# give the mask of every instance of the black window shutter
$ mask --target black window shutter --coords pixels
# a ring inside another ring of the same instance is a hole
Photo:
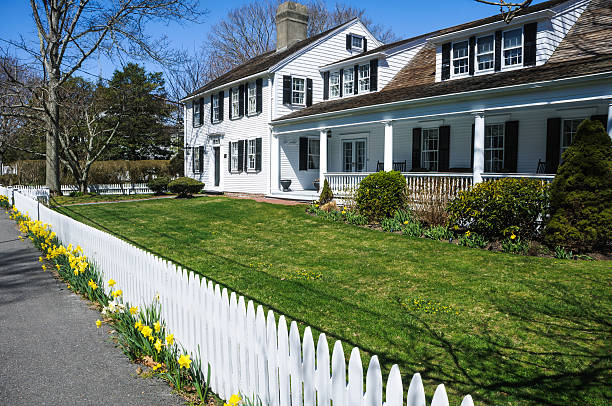
[[[476,40],[473,36],[469,38],[469,49],[468,53],[469,71],[469,75],[474,75],[475,69],[475,44]]]
[[[412,169],[416,169],[421,168],[421,128],[413,128],[412,133]]]
[[[245,172],[248,170],[248,140],[244,140],[244,144],[243,161],[243,168]]]
[[[358,94],[358,88],[359,70],[359,65],[354,65],[354,93],[355,95]]]
[[[228,172],[230,172],[231,174],[232,169],[231,162],[232,150],[233,146],[235,149],[234,143],[230,142],[228,144]]]
[[[214,122],[213,117],[213,101],[214,95],[211,94],[210,99],[210,122],[212,123]]]
[[[501,51],[502,45],[502,31],[496,31],[495,33],[494,50],[494,70],[496,71],[500,71],[501,69],[501,61],[502,55]]]
[[[299,140],[299,170],[307,170],[307,162],[308,142],[308,138],[306,137],[300,137]]]
[[[343,95],[343,75],[344,71],[345,70],[341,69],[339,71],[339,96],[342,97]]]
[[[470,161],[470,167],[473,171],[474,163],[474,152],[475,132],[475,124],[472,124],[471,128],[471,132]]]
[[[218,96],[219,116],[219,121],[223,121],[224,115],[224,91],[219,91]]]
[[[524,38],[523,51],[523,58],[524,66],[536,66],[536,49],[537,27],[537,22],[526,24],[525,23],[523,31]]]
[[[262,112],[263,104],[263,95],[262,97],[263,89],[263,80],[260,78],[256,80],[256,110],[257,114]]]
[[[374,59],[370,61],[370,90],[373,91],[377,91],[378,79],[378,59]]]
[[[449,161],[450,139],[450,126],[439,126],[439,136],[438,167],[438,171],[442,172],[449,170]]]
[[[560,153],[561,124],[561,118],[548,118],[547,123],[546,155],[546,173],[556,173],[559,165]]]
[[[313,99],[313,80],[307,77],[306,82],[306,106],[308,107],[312,105]]]
[[[239,117],[240,117],[244,116],[245,108],[244,98],[245,96],[245,87],[243,83],[241,86],[240,84],[238,89],[239,93]]]
[[[204,168],[203,161],[204,163],[204,146],[199,146],[199,157],[198,168],[200,173],[202,173]]]
[[[292,85],[292,81],[291,76],[287,75],[283,75],[283,104],[291,104]]]
[[[329,90],[330,72],[324,72],[323,75],[324,82],[323,97],[324,100],[328,100],[329,98]]]
[[[238,171],[241,172],[247,168],[244,168],[244,146],[245,142],[243,140],[239,140],[238,143]]]
[[[366,52],[367,52],[367,38],[364,37],[363,40],[363,51]]]
[[[352,46],[352,38],[351,34],[347,34],[346,37],[346,48],[347,50],[351,50]]]
[[[518,149],[519,121],[507,121],[505,124],[504,156],[504,169],[511,173],[516,173],[517,171]]]
[[[607,127],[608,117],[607,115],[593,115],[595,116],[591,116],[591,120],[594,121],[600,121],[602,124],[605,130],[607,131]]]
[[[200,111],[199,120],[199,124],[202,125],[203,125],[204,119],[204,99],[203,97],[199,99],[199,113]]]
[[[442,45],[442,54],[441,77],[442,80],[448,80],[450,77],[450,71],[451,73],[450,65],[451,47],[451,43],[446,43]]]
[[[256,171],[261,171],[262,167],[262,139],[261,137],[256,139],[256,161],[255,165],[256,167]]]
[[[234,89],[232,88],[230,88],[228,92],[228,108],[229,112],[228,115],[229,119],[232,119],[232,105],[233,93]]]

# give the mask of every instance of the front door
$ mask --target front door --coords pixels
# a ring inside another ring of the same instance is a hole
[[[214,160],[215,164],[214,171],[214,184],[217,188],[220,184],[220,147],[214,147]]]
[[[362,139],[357,139],[355,140],[347,140],[343,141],[342,153],[343,171],[346,172],[362,172],[366,171],[366,163],[367,159],[366,146],[366,140]]]

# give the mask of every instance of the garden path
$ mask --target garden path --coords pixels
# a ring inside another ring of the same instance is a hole
[[[40,252],[27,240],[21,242],[15,221],[10,220],[3,210],[0,214],[0,404],[13,406],[26,405],[98,405],[102,404],[131,405],[180,405],[184,403],[165,382],[155,378],[143,379],[136,374],[137,366],[129,361],[118,347],[112,343],[106,324],[97,330],[95,322],[101,315],[88,307],[88,302],[66,289],[66,285],[55,278],[50,272],[43,272],[38,259]]]

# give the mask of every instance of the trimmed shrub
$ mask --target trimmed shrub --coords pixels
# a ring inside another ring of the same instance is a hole
[[[536,235],[539,227],[539,219],[547,206],[548,196],[548,186],[536,179],[516,178],[502,178],[498,180],[480,183],[469,190],[460,192],[457,197],[450,202],[447,208],[450,225],[466,228],[482,236],[492,240],[501,239],[512,233],[527,239]]]
[[[579,252],[587,252],[595,250],[609,250],[612,246],[612,141],[599,121],[584,120],[579,126],[570,147],[562,154],[563,161],[551,186],[550,197],[550,218],[545,228],[544,240],[550,247],[559,246]]]
[[[147,185],[156,195],[160,195],[164,193],[168,190],[168,186],[171,180],[169,177],[162,177],[164,176],[150,180],[147,184]]]
[[[325,179],[324,182],[323,187],[320,194],[319,201],[320,204],[323,205],[332,201],[334,197],[332,191],[330,187],[327,179]]]
[[[196,193],[200,192],[204,188],[204,183],[191,178],[184,177],[180,177],[172,181],[168,184],[168,188],[170,192],[178,194],[178,198],[189,197]]]
[[[405,208],[407,200],[406,193],[406,181],[399,171],[394,171],[386,172],[380,171],[369,175],[361,181],[357,190],[356,199],[357,210],[372,222],[378,222],[385,218],[393,216],[399,210]]]
[[[19,183],[19,180],[16,174],[4,174],[4,175],[0,175],[0,184],[1,184],[5,186],[11,186]]]

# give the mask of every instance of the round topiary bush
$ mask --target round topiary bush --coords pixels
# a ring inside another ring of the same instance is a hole
[[[570,147],[562,154],[563,161],[551,186],[550,197],[550,217],[544,231],[544,241],[551,247],[559,246],[579,252],[589,252],[598,250],[609,251],[612,247],[612,141],[599,121],[584,120],[579,126]]]
[[[399,210],[405,208],[407,201],[406,184],[406,180],[400,172],[396,171],[385,172],[381,171],[369,175],[361,181],[357,190],[355,201],[359,213],[367,217],[370,222],[380,222],[383,218],[392,217]]]
[[[501,239],[512,233],[525,238],[531,238],[538,233],[539,220],[547,206],[548,196],[548,186],[536,179],[518,178],[502,178],[497,180],[479,183],[469,190],[460,192],[457,197],[450,202],[447,207],[450,225],[469,229],[472,232],[492,240]]]
[[[155,195],[160,195],[164,193],[168,190],[168,186],[171,180],[169,177],[165,177],[163,176],[150,180],[147,184],[148,188],[152,190],[153,191]]]
[[[204,188],[204,183],[191,178],[184,177],[180,177],[172,181],[168,184],[168,188],[170,192],[178,194],[178,198],[189,197],[196,193],[200,192]]]

